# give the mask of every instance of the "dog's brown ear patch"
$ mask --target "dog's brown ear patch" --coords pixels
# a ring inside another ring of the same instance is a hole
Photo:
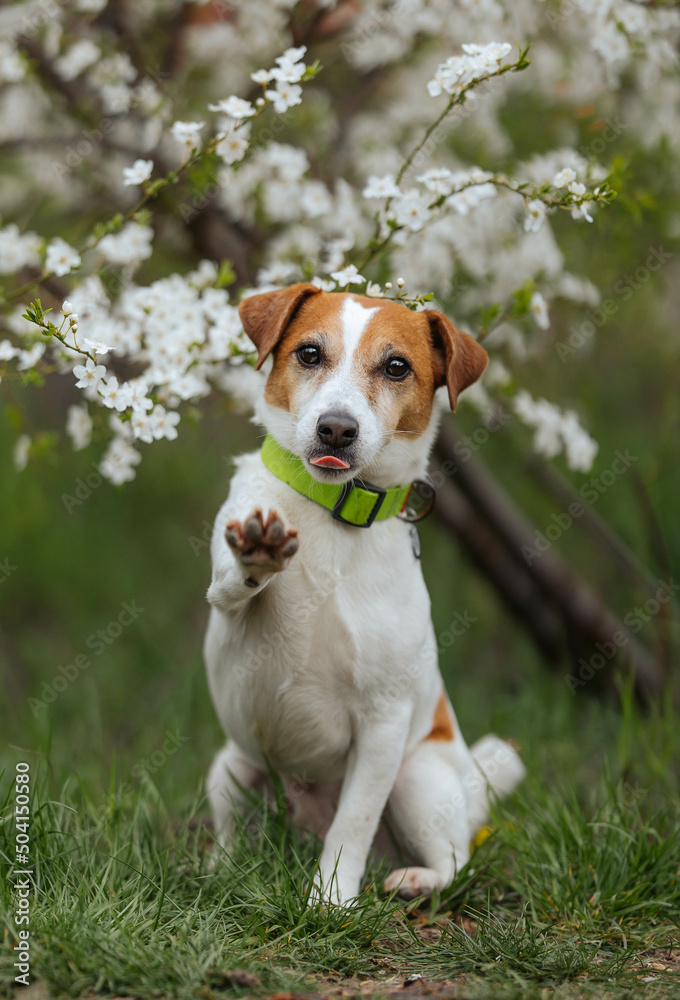
[[[300,305],[308,296],[318,293],[320,289],[309,283],[298,283],[287,288],[263,293],[244,298],[239,306],[239,314],[245,331],[258,350],[258,358],[256,367],[258,370],[280,340],[284,332]]]
[[[482,346],[469,335],[458,330],[446,316],[436,310],[424,310],[430,324],[434,350],[440,356],[442,363],[436,375],[436,387],[447,384],[451,408],[455,412],[458,394],[479,379],[488,364],[488,355]]]

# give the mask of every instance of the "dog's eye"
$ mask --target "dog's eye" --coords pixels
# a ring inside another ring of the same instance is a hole
[[[409,363],[405,359],[398,357],[393,357],[384,365],[384,372],[391,380],[402,380],[411,370]]]
[[[303,345],[296,350],[297,359],[305,366],[310,367],[318,365],[320,363],[321,357],[320,350],[316,347],[312,345]]]

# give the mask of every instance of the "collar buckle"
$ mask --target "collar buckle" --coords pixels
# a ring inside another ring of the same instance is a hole
[[[377,486],[359,481],[353,479],[343,484],[341,490],[340,494],[331,511],[331,516],[338,522],[360,528],[369,528],[375,520],[382,506],[386,496],[387,490]],[[368,492],[376,494],[376,500],[374,505],[365,522],[360,524],[346,519],[342,516],[342,509],[347,498],[351,490],[356,487],[360,488]]]

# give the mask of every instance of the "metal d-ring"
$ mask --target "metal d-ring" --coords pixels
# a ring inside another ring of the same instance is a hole
[[[416,523],[422,520],[430,514],[434,508],[435,500],[435,489],[431,484],[421,480],[414,480],[411,487],[404,509],[398,516],[401,519],[410,523]],[[420,511],[409,505],[409,501],[414,492],[426,503],[426,506]]]

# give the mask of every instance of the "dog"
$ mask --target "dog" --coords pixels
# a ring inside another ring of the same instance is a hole
[[[490,796],[509,794],[525,774],[514,747],[490,734],[468,749],[440,676],[429,599],[417,556],[407,497],[411,482],[423,479],[441,411],[434,394],[445,387],[453,410],[460,392],[479,378],[489,359],[481,346],[437,310],[412,311],[399,302],[343,292],[326,292],[307,282],[246,297],[239,306],[243,328],[257,350],[257,370],[271,355],[272,363],[255,414],[268,433],[262,450],[238,458],[228,497],[217,516],[211,543],[212,578],[207,594],[211,608],[204,649],[211,696],[228,741],[212,763],[206,784],[218,842],[228,850],[247,790],[265,788],[272,769],[285,783],[295,822],[324,838],[314,885],[317,898],[345,906],[358,896],[369,853],[385,821],[409,864],[390,873],[383,887],[408,899],[446,888],[469,859],[471,837],[487,820]]]

